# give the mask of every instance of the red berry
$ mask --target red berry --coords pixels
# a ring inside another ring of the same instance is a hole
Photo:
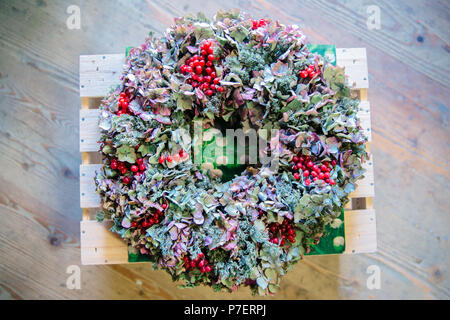
[[[219,84],[220,80],[220,79],[216,77],[216,78],[213,79],[214,84]]]
[[[140,164],[142,165],[139,165],[139,170],[141,171],[145,171],[146,170],[146,166],[144,164]]]
[[[212,77],[210,76],[205,76],[204,81],[210,83],[212,81]]]
[[[295,179],[295,180],[299,180],[300,178],[300,177],[299,173],[294,173],[294,175],[293,175]]]
[[[216,78],[217,75],[215,71],[212,71],[211,75],[210,75],[212,79]]]
[[[180,149],[179,151],[179,155],[182,159],[183,158],[185,154],[183,149]]]
[[[206,64],[207,67],[212,67],[213,66],[213,62],[211,61],[207,61]]]
[[[302,78],[306,78],[308,75],[309,74],[305,71],[301,71],[300,73],[300,77]]]
[[[209,54],[214,54],[214,50],[211,46],[210,48],[207,49],[209,50],[207,50]]]
[[[306,165],[306,166],[310,168],[313,167],[314,164],[312,163],[314,162],[308,161]]]
[[[138,224],[136,223],[138,222],[133,221],[132,223],[131,221],[131,226],[132,228],[136,228]]]
[[[201,50],[201,55],[206,56],[208,54],[206,50],[202,49],[204,50]]]
[[[122,92],[121,94],[120,92],[120,98],[126,99],[127,97],[126,93]]]
[[[309,175],[310,174],[308,170],[305,170],[303,173],[304,178],[305,177],[308,177]]]
[[[207,67],[205,70],[208,75],[211,74],[212,70],[210,67]]]
[[[322,164],[320,168],[322,171],[326,171],[328,169],[327,166],[323,165]]]
[[[162,164],[165,160],[165,158],[162,154],[159,158],[159,163]]]
[[[197,74],[201,74],[203,69],[201,66],[197,66],[195,67],[195,71]]]
[[[205,271],[208,273],[212,271],[212,270],[211,266],[207,265],[205,268]]]
[[[203,267],[205,264],[205,260],[202,260],[198,263],[198,267]]]
[[[186,72],[188,73],[192,73],[193,69],[192,70],[192,66],[188,66],[187,68],[186,66]]]
[[[318,174],[318,178],[321,180],[325,179],[324,178],[324,172],[323,174],[322,172]]]
[[[122,167],[124,168],[120,169],[121,174],[124,175],[127,173],[128,169],[126,167]]]
[[[209,54],[208,56],[208,60],[211,61],[213,61],[215,58],[213,54]]]
[[[110,165],[113,170],[114,168],[114,170],[118,168],[118,164],[116,159],[112,159],[111,161],[111,165]]]
[[[169,156],[171,155],[167,156],[167,162],[169,162],[169,163],[173,161],[171,160],[173,160],[171,156]]]
[[[279,243],[279,239],[277,238],[273,238],[272,241],[272,243],[277,244]]]
[[[210,87],[210,89],[214,91],[215,89],[216,91],[216,86],[213,84],[211,84]]]
[[[312,168],[313,170],[317,172],[319,170],[320,171],[318,166],[316,165],[315,164]]]
[[[310,179],[306,179],[305,181],[305,185],[308,186],[309,186],[311,182]]]
[[[204,267],[201,267],[199,268],[201,273],[205,273],[206,271]]]
[[[302,165],[299,161],[296,165],[297,169],[299,169],[303,166]]]
[[[127,176],[123,178],[123,182],[126,184],[129,184],[131,181],[130,177]]]
[[[337,161],[336,160],[332,160],[331,163],[332,166],[336,166],[337,165]]]
[[[330,179],[325,179],[325,181],[326,183],[330,183]]]
[[[167,203],[164,203],[161,205],[164,210],[167,209],[168,206]]]
[[[204,257],[204,255],[201,251],[198,255],[198,259],[199,257],[200,259]]]
[[[292,161],[296,163],[299,162],[299,158],[296,156],[294,156],[292,160],[294,160]]]
[[[193,260],[190,261],[190,266],[193,268],[197,267],[196,266],[196,262]]]
[[[319,178],[315,177],[313,178],[313,182],[317,181],[318,179]]]
[[[211,90],[207,90],[205,93],[206,95],[211,96],[213,93],[213,91]]]
[[[206,66],[205,65],[205,60],[200,60],[198,65],[202,67]]]
[[[132,172],[138,172],[139,170],[139,169],[137,165],[132,165],[130,169]]]
[[[335,183],[335,180],[331,179],[330,180],[329,184],[332,185],[336,184]]]
[[[325,173],[324,174],[324,178],[326,179],[330,178],[330,174],[331,173],[327,172]]]
[[[143,163],[143,159],[142,158],[138,158],[136,161],[138,165],[144,164]]]
[[[312,171],[311,174],[313,177],[317,177],[318,174],[316,173],[318,172]]]
[[[223,93],[224,92],[224,88],[219,86],[218,88],[217,86],[217,90],[219,93]]]

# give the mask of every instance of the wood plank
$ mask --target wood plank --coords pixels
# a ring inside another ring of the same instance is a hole
[[[358,112],[358,116],[360,120],[360,124],[363,129],[365,134],[367,137],[369,142],[373,141],[372,140],[372,131],[371,120],[370,105],[369,101],[365,100],[362,100],[359,105],[360,109]]]
[[[376,225],[375,210],[371,209],[364,210],[355,210],[345,211],[345,234],[346,248],[344,253],[348,254],[363,253],[371,253],[377,251],[377,242]]]
[[[95,171],[101,168],[102,164],[84,164],[80,166],[80,204],[81,208],[96,208],[100,206],[100,199],[99,195],[95,192],[96,188],[94,181]]]
[[[107,54],[103,55],[80,55],[80,97],[104,97],[108,93],[110,89],[120,83],[119,78],[122,72],[125,60],[125,54]],[[336,55],[337,65],[346,68],[346,73],[349,84],[355,88],[368,88],[368,74],[366,52],[366,48],[344,48],[340,49],[336,49]]]
[[[99,113],[100,113],[99,109],[80,109],[80,152],[95,152],[99,151],[98,142],[100,138],[100,130],[98,125]]]
[[[96,188],[94,183],[95,171],[101,168],[102,164],[85,164],[80,166],[80,202],[82,208],[95,208],[100,206],[100,198],[95,192]],[[372,159],[363,164],[363,166],[367,171],[364,175],[363,179],[357,181],[357,189],[348,196],[351,198],[373,197],[375,195],[374,184],[373,159]]]
[[[122,73],[125,55],[123,54],[110,54],[106,55],[80,55],[80,97],[104,97],[109,91],[109,90],[119,83],[119,78]]]
[[[120,236],[108,230],[112,227],[112,222],[106,221],[99,223],[93,220],[91,221],[81,221],[80,225],[81,235],[81,260],[83,265],[114,264],[128,264],[128,259],[127,246]],[[377,247],[376,238],[376,223],[374,210],[345,210],[346,254],[351,254],[375,252]]]
[[[338,66],[345,67],[345,73],[348,78],[348,85],[355,88],[359,89],[368,88],[369,86],[368,72],[366,50],[365,48],[336,48],[336,63]]]
[[[354,198],[375,197],[374,169],[373,162],[373,155],[372,158],[364,163],[362,166],[366,171],[364,174],[364,178],[355,182],[357,186],[355,191],[349,194],[349,198]]]
[[[104,221],[100,223],[94,220],[89,221],[80,221],[81,241],[81,261],[83,265],[115,264],[121,264],[128,263],[128,259],[127,244],[116,234],[109,230],[112,225],[112,221]]]
[[[98,126],[99,109],[82,109],[80,112],[80,152],[98,152],[98,146],[97,142],[100,138],[100,132]],[[367,101],[361,101],[360,106],[361,109],[358,113],[358,117],[360,118],[360,122],[363,129],[368,138],[369,143],[372,139],[371,129],[370,110],[370,103]]]

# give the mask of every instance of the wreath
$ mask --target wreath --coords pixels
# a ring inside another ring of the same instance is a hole
[[[174,280],[185,280],[184,288],[207,284],[217,290],[234,290],[241,286],[249,286],[254,293],[265,294],[275,292],[282,276],[320,240],[326,225],[339,215],[358,179],[363,176],[362,164],[367,157],[365,147],[366,139],[357,119],[358,102],[345,82],[344,70],[334,67],[325,59],[309,51],[303,32],[295,25],[286,26],[270,19],[256,21],[237,11],[219,11],[211,22],[202,14],[175,19],[175,23],[160,39],[151,33],[143,45],[129,51],[120,84],[102,101],[99,123],[101,129],[100,150],[103,157],[103,167],[96,173],[95,182],[102,201],[102,209],[97,216],[97,220],[110,219],[115,223],[111,230],[121,235],[131,250],[147,256],[154,265],[167,271]],[[267,145],[260,153],[275,155],[270,162],[250,165],[230,180],[224,181],[221,168],[194,160],[194,148],[199,141],[192,137],[196,122],[204,130],[215,128],[240,128],[245,132],[253,129],[260,135],[263,130],[272,130]]]

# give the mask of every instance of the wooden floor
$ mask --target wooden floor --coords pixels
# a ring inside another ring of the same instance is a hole
[[[67,266],[80,264],[79,233],[79,171],[78,118],[80,103],[78,84],[78,58],[80,54],[122,53],[127,45],[139,45],[150,29],[161,34],[172,21],[172,17],[202,10],[210,17],[220,8],[239,7],[258,18],[271,17],[302,26],[312,43],[334,44],[338,47],[367,47],[370,87],[368,95],[372,108],[372,149],[375,161],[376,197],[374,203],[377,212],[378,250],[376,254],[319,257],[308,257],[285,277],[276,299],[450,299],[449,265],[450,191],[449,153],[450,9],[448,1],[295,1],[208,1],[116,1],[98,1],[2,0],[0,4],[0,299],[60,298],[65,299],[156,299],[251,298],[248,291],[242,290],[234,294],[214,293],[209,289],[179,290],[164,272],[154,271],[146,264],[81,267],[81,290],[69,290],[66,286]],[[78,3],[81,10],[81,31],[66,28],[67,6]],[[366,5],[377,4],[381,11],[381,29],[368,31]],[[367,267],[377,265],[381,272],[381,289],[367,289]]]

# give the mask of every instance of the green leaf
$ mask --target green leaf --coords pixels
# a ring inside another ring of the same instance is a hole
[[[123,145],[117,149],[117,153],[119,161],[133,163],[135,163],[136,158],[135,149],[132,147],[125,145]]]
[[[281,112],[285,112],[290,110],[294,110],[295,111],[301,109],[303,106],[303,104],[300,100],[296,99],[295,99],[290,102],[284,107],[281,110]]]
[[[140,144],[142,145],[138,148],[138,152],[139,152],[143,155],[141,156],[145,156],[149,154],[153,154],[155,151],[155,147],[154,145],[146,144]]]

